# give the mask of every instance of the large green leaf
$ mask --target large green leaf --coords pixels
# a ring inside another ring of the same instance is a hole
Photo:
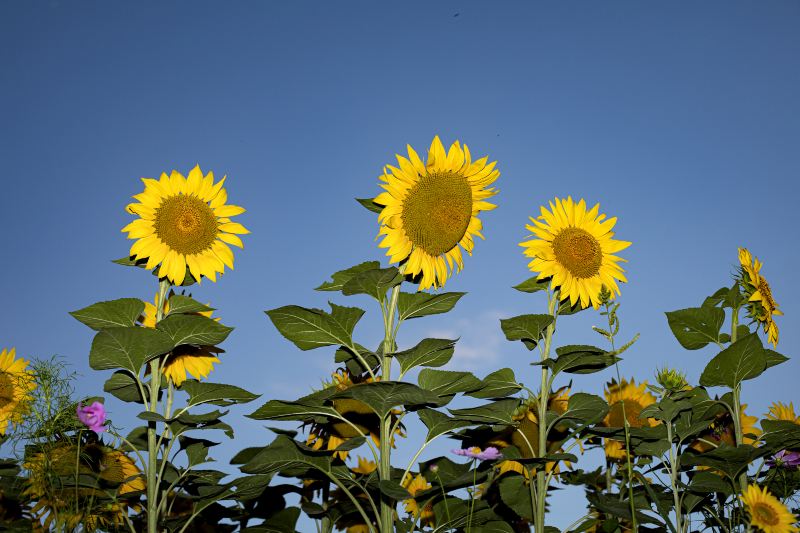
[[[762,437],[769,446],[777,450],[784,449],[793,449],[800,448],[800,426],[792,421],[782,420],[762,420],[761,425],[764,431]]]
[[[563,372],[574,374],[588,374],[600,371],[608,367],[621,360],[621,359],[597,347],[586,345],[570,345],[556,348],[557,357],[534,363],[547,366],[556,374]]]
[[[477,390],[481,386],[481,382],[475,376],[468,372],[451,371],[428,369],[426,368],[419,373],[418,380],[418,384],[424,389],[430,391],[439,397],[449,400],[458,393]]]
[[[604,418],[609,409],[608,403],[602,398],[596,395],[585,393],[577,393],[569,397],[567,410],[561,416],[560,418],[577,420],[583,423],[588,424],[596,423]]]
[[[178,314],[169,316],[159,322],[156,327],[171,337],[175,346],[188,344],[214,346],[224,341],[233,329],[205,316],[190,314]]]
[[[387,291],[393,287],[402,283],[404,277],[394,266],[386,269],[372,269],[357,273],[342,286],[342,293],[346,295],[365,294],[371,296],[380,302],[385,299]]]
[[[96,334],[91,347],[89,357],[90,366],[95,370],[125,369],[137,375],[145,362],[159,355],[169,352],[174,346],[172,339],[160,330],[148,328],[132,326],[130,327],[115,327],[103,330]]]
[[[346,283],[359,273],[380,268],[380,263],[376,261],[370,261],[368,262],[364,262],[344,270],[336,272],[332,276],[332,281],[325,282],[315,289],[319,291],[341,291]]]
[[[435,410],[426,408],[418,411],[417,413],[420,419],[429,431],[426,437],[427,442],[441,435],[472,424],[469,421],[461,420],[449,417],[445,414]]]
[[[239,387],[230,385],[204,382],[193,380],[186,380],[181,385],[180,389],[187,392],[189,396],[187,407],[206,403],[221,406],[223,406],[249,402],[261,396],[249,392]]]
[[[309,467],[328,473],[332,472],[331,455],[319,452],[315,452],[302,448],[293,440],[283,435],[279,435],[271,444],[263,449],[247,463],[241,467],[242,472],[250,474],[267,474],[277,472],[285,468],[300,466]]]
[[[280,333],[302,350],[309,350],[320,347],[334,345],[352,345],[352,333],[355,325],[364,313],[361,309],[353,307],[342,307],[331,303],[332,313],[316,309],[309,309],[294,305],[286,306],[271,310],[266,313]]]
[[[390,381],[383,381],[357,384],[333,395],[331,399],[350,398],[361,401],[368,406],[379,416],[383,416],[396,407],[401,406],[408,408],[421,407],[427,405],[441,405],[441,399],[435,394],[409,383]]]
[[[143,403],[141,393],[136,381],[128,371],[117,371],[104,383],[104,392],[108,392],[122,401],[139,403]],[[149,387],[142,387],[146,396],[149,402]]]
[[[545,290],[549,287],[551,281],[550,277],[539,280],[537,276],[534,276],[515,286],[513,288],[519,291],[528,293],[532,293]]]
[[[352,374],[361,374],[366,372],[370,369],[376,368],[381,362],[377,354],[356,343],[353,347],[341,346],[335,351],[335,363],[344,363],[348,369]],[[361,360],[355,355],[355,350],[357,350],[365,364],[362,364]]]
[[[735,342],[723,350],[708,363],[700,378],[700,384],[704,386],[726,386],[733,388],[742,381],[758,377],[767,367],[767,356],[760,340],[756,334],[749,334]]]
[[[527,314],[500,320],[502,330],[508,340],[513,341],[519,340],[523,342],[529,350],[533,350],[536,346],[539,340],[543,337],[547,327],[554,321],[552,315],[532,314]]]
[[[410,293],[404,292],[400,292],[398,298],[398,311],[400,320],[406,320],[429,315],[445,313],[451,310],[459,300],[465,293],[457,292],[453,292],[437,294],[430,294],[423,292]]]
[[[291,402],[276,400],[270,400],[265,404],[254,412],[248,415],[249,418],[260,420],[291,420],[304,421],[314,417],[340,417],[339,413],[331,407],[319,405],[312,405],[295,402]]]
[[[437,367],[445,365],[453,356],[456,340],[426,338],[412,348],[404,351],[395,353],[394,357],[399,362],[402,372],[406,372],[411,369],[418,366]]]
[[[502,501],[518,515],[527,520],[531,520],[533,515],[533,509],[531,503],[531,493],[524,477],[519,475],[509,476],[502,476],[499,482],[499,490]]]
[[[724,473],[731,479],[734,479],[739,473],[743,471],[758,454],[758,450],[750,445],[741,445],[735,448],[724,444],[717,448],[703,453],[696,452],[693,450],[687,450],[681,456],[681,461],[682,465],[691,466],[706,466]]]
[[[702,348],[711,342],[717,343],[722,342],[720,331],[725,319],[725,311],[717,307],[704,306],[697,308],[689,308],[666,313],[669,325],[675,337],[684,348],[694,350]]]
[[[144,307],[144,302],[135,298],[124,298],[116,300],[99,302],[87,307],[70,313],[73,317],[94,330],[98,331],[110,328],[135,326],[136,321],[142,314]]]
[[[499,398],[511,395],[521,390],[522,386],[516,379],[513,370],[509,368],[504,368],[488,374],[480,383],[480,387],[476,390],[468,391],[467,395],[477,398],[489,399],[490,398]]]
[[[475,423],[481,423],[511,425],[514,422],[512,416],[514,412],[520,405],[520,400],[515,398],[509,398],[498,400],[484,405],[472,408],[456,409],[448,410],[455,418]]]
[[[192,313],[201,313],[215,310],[185,295],[177,295],[177,294],[170,297],[168,301],[169,309],[169,315]]]

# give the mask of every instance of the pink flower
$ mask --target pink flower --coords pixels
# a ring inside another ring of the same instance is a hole
[[[484,461],[492,461],[501,457],[502,455],[496,447],[488,447],[483,451],[478,447],[472,447],[464,449],[457,449],[451,450],[454,454]]]
[[[95,401],[91,405],[83,407],[80,402],[77,407],[77,418],[91,430],[97,433],[105,431],[104,422],[105,424],[106,414],[104,406],[102,403]]]

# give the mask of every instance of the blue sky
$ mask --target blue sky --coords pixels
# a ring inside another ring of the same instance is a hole
[[[782,311],[780,352],[792,357],[800,346],[797,230],[796,207],[800,147],[800,5],[796,2],[611,3],[467,2],[342,3],[272,2],[138,4],[52,1],[0,3],[0,160],[2,164],[2,346],[15,346],[24,357],[61,355],[81,374],[79,393],[98,394],[107,375],[92,372],[86,364],[92,333],[66,313],[96,301],[131,296],[151,299],[156,287],[152,277],[108,262],[127,253],[130,244],[119,230],[132,219],[122,208],[142,188],[138,178],[196,165],[226,175],[230,202],[249,209],[240,219],[251,231],[231,273],[194,291],[196,297],[217,307],[224,323],[236,327],[213,379],[242,386],[270,398],[290,399],[306,392],[332,371],[330,351],[299,352],[274,331],[262,311],[287,304],[323,307],[330,294],[312,291],[333,272],[365,260],[379,260],[376,218],[351,199],[378,194],[377,175],[409,143],[424,152],[436,133],[448,144],[457,139],[499,163],[497,210],[483,215],[485,238],[446,289],[469,292],[452,314],[409,323],[399,340],[408,347],[424,335],[461,336],[452,366],[482,374],[510,365],[522,381],[535,382],[528,352],[502,338],[497,318],[544,311],[543,299],[509,289],[529,276],[519,245],[527,218],[554,196],[584,197],[618,220],[617,237],[634,243],[625,253],[629,283],[623,287],[621,315],[624,336],[643,335],[622,364],[623,375],[647,378],[664,363],[686,370],[695,381],[712,351],[684,352],[669,333],[663,311],[698,305],[706,295],[731,281],[738,246],[746,246],[761,259]],[[792,401],[800,362],[794,359],[745,386],[744,399],[759,416],[773,400]],[[251,407],[233,411],[238,437],[215,454],[224,463],[239,448],[272,438],[259,424],[240,417]],[[585,313],[561,322],[556,343],[600,342],[589,326],[602,323],[597,314]],[[375,308],[356,331],[360,343],[374,346],[381,335]],[[573,389],[599,393],[609,373],[575,379]],[[572,515],[563,497],[556,501],[551,522],[564,526]],[[369,306],[367,299],[338,297],[336,302]],[[116,405],[118,425],[126,411]]]

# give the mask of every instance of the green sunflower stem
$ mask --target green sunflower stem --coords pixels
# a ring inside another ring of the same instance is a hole
[[[146,488],[147,496],[147,533],[157,533],[159,520],[158,465],[158,454],[157,425],[155,421],[149,421],[147,429],[148,453],[147,482]],[[150,382],[149,401],[147,407],[149,412],[157,413],[161,371],[159,358],[155,358],[150,363]],[[160,279],[156,310],[156,323],[163,319],[166,300],[171,285],[167,278]]]
[[[546,421],[546,416],[550,393],[549,380],[549,367],[541,365],[541,386],[537,404],[538,412],[538,457],[544,457],[547,453],[547,441],[548,425]],[[547,494],[547,479],[544,465],[540,465],[537,470],[536,481],[536,506],[534,518],[534,525],[535,533],[544,533],[545,527],[546,498]],[[557,289],[549,295],[548,312],[554,319],[546,330],[541,358],[543,362],[550,358],[551,344],[558,314],[559,298],[559,290]]]
[[[395,324],[396,320],[397,307],[400,289],[400,284],[392,288],[389,301],[384,310],[385,335],[382,346],[381,381],[391,381],[391,368],[392,362],[391,353],[394,349],[394,342],[399,324]],[[380,427],[380,449],[379,480],[391,480],[392,421],[390,411],[382,415]],[[394,522],[395,506],[382,495],[380,509],[380,528],[382,533],[394,533]],[[401,273],[405,270],[401,267]]]
[[[742,409],[741,406],[741,383],[736,383],[732,390],[733,398],[733,419],[736,445],[739,446],[743,444],[743,430],[741,422]],[[738,337],[737,333],[739,318],[739,307],[734,307],[732,311],[731,324],[731,344],[735,343]],[[740,491],[744,492],[748,484],[747,472],[746,468],[739,476]]]

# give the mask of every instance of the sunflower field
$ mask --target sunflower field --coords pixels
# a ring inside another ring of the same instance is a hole
[[[720,266],[732,271],[704,294],[686,297],[686,308],[667,311],[665,324],[684,351],[714,348],[696,384],[677,368],[659,368],[651,376],[628,377],[622,357],[639,339],[621,334],[627,241],[615,238],[616,219],[577,195],[543,200],[525,228],[520,257],[533,274],[512,287],[526,296],[531,311],[493,324],[532,367],[526,376],[503,367],[484,375],[449,368],[458,339],[429,337],[401,346],[397,332],[409,321],[444,321],[465,293],[446,291],[447,285],[480,252],[484,212],[492,211],[500,172],[496,163],[456,141],[447,148],[437,135],[423,155],[410,146],[382,171],[374,191],[358,201],[376,224],[377,256],[337,271],[315,288],[331,296],[328,310],[286,303],[265,313],[291,350],[323,350],[331,357],[327,376],[309,376],[310,393],[298,398],[264,398],[256,391],[214,381],[215,365],[224,364],[223,344],[231,331],[215,308],[192,297],[193,286],[202,282],[224,283],[250,231],[234,219],[246,210],[229,202],[226,180],[196,167],[146,179],[125,210],[133,219],[121,230],[132,243],[118,263],[121,275],[142,276],[151,281],[154,299],[115,294],[69,313],[93,333],[87,361],[104,383],[93,397],[77,397],[72,383],[78,378],[59,360],[26,359],[9,347],[0,353],[0,429],[7,457],[0,468],[0,529],[12,531],[247,532],[342,531],[350,533],[431,532],[499,533],[560,531],[548,522],[553,492],[571,490],[585,496],[566,532],[797,532],[797,496],[800,492],[800,419],[793,405],[776,402],[760,417],[748,412],[741,395],[753,379],[768,379],[788,358],[778,351],[781,311],[768,282],[769,267],[746,248],[735,249]],[[233,406],[270,429],[261,446],[240,448],[226,468],[214,469],[209,454],[219,436],[235,437],[226,417]],[[571,342],[560,326],[579,313],[596,315],[596,346]],[[357,338],[354,328],[367,313],[384,325],[381,339]],[[605,390],[574,390],[573,377],[603,372]],[[138,415],[110,421],[105,403],[128,403]],[[347,304],[353,294],[373,302],[367,310]]]

